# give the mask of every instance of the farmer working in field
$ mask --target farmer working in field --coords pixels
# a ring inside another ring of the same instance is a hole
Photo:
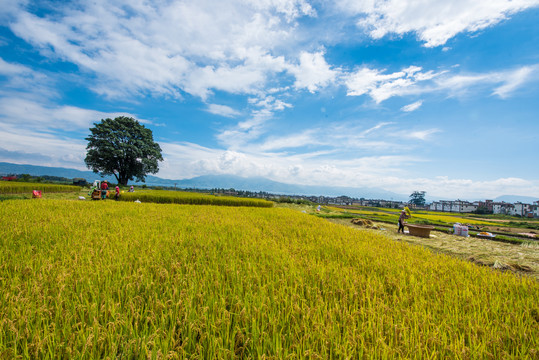
[[[120,189],[118,185],[115,188],[115,200],[118,201],[120,196]]]
[[[406,214],[406,210],[403,209],[400,215],[398,222],[399,225],[398,230],[398,234],[402,228],[402,233],[404,233],[404,220],[410,217]]]
[[[101,196],[103,200],[107,197],[108,185],[107,181],[106,180],[101,183]]]

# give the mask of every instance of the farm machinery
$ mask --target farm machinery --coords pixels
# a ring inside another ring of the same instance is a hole
[[[88,196],[91,196],[92,200],[100,200],[109,197],[110,191],[108,190],[107,189],[106,194],[107,195],[103,196],[101,188],[102,188],[102,182],[106,182],[106,180],[104,181],[99,180],[95,180],[90,189]]]

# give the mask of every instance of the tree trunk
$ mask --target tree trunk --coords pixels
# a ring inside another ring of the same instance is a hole
[[[119,184],[123,186],[127,186],[128,182],[128,177],[127,175],[120,172],[119,173],[117,177],[118,181]]]

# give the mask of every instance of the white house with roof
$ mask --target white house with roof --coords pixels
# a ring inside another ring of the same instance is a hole
[[[430,204],[428,208],[432,211],[466,213],[470,213],[476,211],[481,206],[490,208],[491,206],[493,214],[500,214],[525,217],[539,217],[539,201],[537,201],[532,204],[527,204],[519,202],[515,203],[516,204],[501,202],[493,202],[489,200],[487,202],[479,202],[477,201],[472,203],[467,201],[458,200],[452,201],[442,200],[440,201],[435,201]]]
[[[509,215],[525,217],[531,212],[531,205],[529,204],[525,204],[520,202],[516,202],[514,205],[514,207],[512,213]]]
[[[510,203],[501,202],[497,202],[493,204],[493,213],[496,214],[500,214],[509,215],[513,213],[514,213],[514,205]]]

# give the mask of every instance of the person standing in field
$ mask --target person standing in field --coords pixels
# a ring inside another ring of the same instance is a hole
[[[399,227],[398,228],[398,234],[402,229],[402,233],[404,233],[404,220],[410,217],[407,215],[405,210],[403,209],[400,215],[398,222]]]
[[[101,183],[101,196],[103,200],[106,198],[108,189],[108,184],[106,180]]]
[[[120,189],[118,185],[115,188],[115,200],[118,201],[120,196]]]

